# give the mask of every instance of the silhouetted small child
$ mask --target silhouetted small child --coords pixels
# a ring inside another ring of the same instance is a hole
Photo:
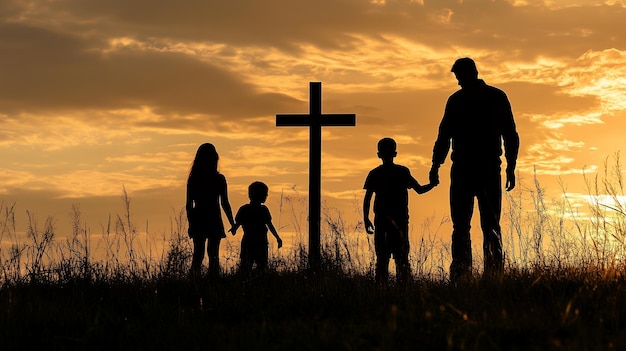
[[[238,228],[242,225],[244,233],[241,243],[241,256],[240,269],[244,272],[250,272],[254,263],[259,271],[264,271],[268,262],[268,229],[277,240],[278,248],[282,248],[282,240],[279,236],[271,220],[271,215],[269,210],[264,204],[268,195],[268,188],[266,184],[257,181],[252,183],[249,187],[248,192],[250,203],[240,207],[235,217],[235,224],[230,231],[234,236]]]
[[[433,188],[437,184],[420,185],[412,175],[407,167],[396,164],[392,161],[396,155],[396,142],[390,138],[383,138],[378,143],[378,157],[382,160],[382,164],[369,172],[364,185],[366,192],[363,204],[364,221],[366,230],[369,234],[374,234],[374,238],[376,257],[376,281],[381,284],[388,280],[389,270],[388,265],[392,254],[395,261],[397,278],[399,282],[407,281],[410,277],[408,225],[409,212],[408,205],[408,189],[413,189],[419,194],[425,193]],[[375,193],[374,208],[374,226],[369,218],[371,199]]]

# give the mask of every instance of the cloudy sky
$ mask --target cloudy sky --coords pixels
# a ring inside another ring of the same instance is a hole
[[[22,226],[26,209],[41,217],[53,216],[59,230],[69,226],[72,203],[79,205],[87,226],[97,233],[109,214],[122,212],[122,187],[129,191],[134,220],[156,232],[168,232],[170,217],[184,206],[185,180],[196,149],[202,142],[214,142],[221,156],[220,169],[227,179],[234,209],[246,202],[246,188],[251,181],[262,180],[270,186],[269,208],[278,218],[280,193],[307,195],[308,130],[304,128],[275,128],[275,114],[308,112],[308,82],[322,81],[324,113],[356,113],[358,126],[323,129],[323,198],[349,215],[358,215],[364,178],[369,170],[378,165],[376,141],[389,135],[399,142],[397,162],[409,166],[417,180],[426,184],[433,144],[447,97],[459,88],[449,68],[457,57],[474,57],[482,79],[508,92],[521,138],[518,168],[522,182],[530,184],[534,173],[547,188],[561,194],[559,179],[570,194],[586,194],[582,172],[596,173],[624,144],[626,97],[626,38],[623,24],[626,4],[621,1],[525,0],[370,0],[231,0],[0,0],[0,200],[16,206],[18,226]],[[410,195],[412,222],[418,224],[427,216],[447,216],[449,159],[442,170],[442,185],[424,196]]]

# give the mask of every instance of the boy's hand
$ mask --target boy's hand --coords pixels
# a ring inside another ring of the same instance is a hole
[[[283,245],[283,243],[281,238],[277,238],[277,242],[279,250]]]
[[[369,219],[370,218],[365,218],[364,221],[366,232],[369,234],[374,234],[374,227],[372,223]]]

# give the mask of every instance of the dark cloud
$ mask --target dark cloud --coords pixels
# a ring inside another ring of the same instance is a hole
[[[589,49],[625,46],[622,24],[626,10],[620,5],[602,5],[553,8],[538,5],[518,7],[507,1],[478,0],[468,1],[425,1],[424,6],[408,0],[388,0],[384,6],[361,0],[279,0],[268,2],[250,0],[228,1],[206,1],[184,0],[177,1],[153,0],[66,0],[49,4],[48,11],[42,11],[39,16],[53,18],[63,14],[71,25],[82,23],[103,36],[129,36],[140,39],[167,38],[183,41],[202,41],[248,46],[269,46],[296,53],[301,44],[310,44],[323,48],[350,50],[359,44],[354,34],[381,39],[386,35],[395,35],[436,48],[456,48],[485,49],[500,53],[497,58],[533,59],[538,55],[558,56],[577,56]]]
[[[351,33],[364,33],[377,34],[386,32],[390,24],[415,20],[415,23],[423,23],[425,18],[423,9],[417,5],[410,6],[411,13],[407,16],[405,6],[375,6],[359,0],[345,0],[341,1],[329,0],[312,1],[300,0],[281,0],[269,2],[251,1],[207,1],[183,0],[174,2],[149,0],[137,1],[114,0],[108,1],[97,1],[69,0],[59,3],[59,6],[77,18],[95,20],[110,33],[117,35],[133,34],[142,38],[152,37],[171,38],[179,40],[211,41],[239,45],[260,45],[277,47],[290,52],[303,43],[311,43],[321,47],[350,49]]]
[[[236,74],[184,54],[126,49],[107,54],[92,50],[94,43],[82,38],[44,29],[14,24],[0,25],[0,110],[5,113],[29,112],[48,110],[107,109],[138,108],[142,106],[152,107],[159,113],[174,115],[195,114],[218,115],[233,119],[269,114],[279,108],[286,108],[296,100],[279,94],[257,93],[253,87]]]

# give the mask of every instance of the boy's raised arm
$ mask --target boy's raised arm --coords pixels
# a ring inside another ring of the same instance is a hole
[[[426,185],[418,185],[418,187],[414,188],[415,192],[418,194],[422,194],[427,192],[433,189],[437,184],[435,183],[430,183]]]

